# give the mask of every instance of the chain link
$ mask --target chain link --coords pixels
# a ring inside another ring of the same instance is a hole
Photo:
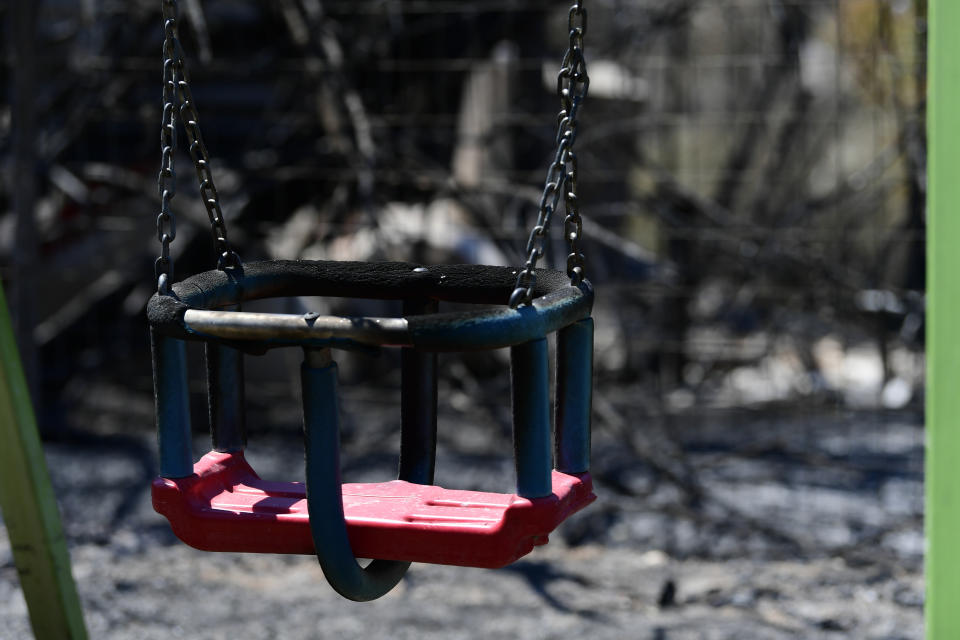
[[[163,110],[161,130],[161,166],[158,179],[158,189],[161,201],[161,211],[157,219],[158,238],[161,244],[161,253],[154,265],[160,295],[168,295],[173,273],[173,263],[170,254],[170,244],[176,239],[176,220],[170,203],[176,194],[175,156],[177,144],[177,122],[182,122],[199,183],[200,194],[210,222],[218,269],[242,268],[241,260],[228,242],[226,225],[210,166],[209,155],[200,130],[198,114],[190,86],[183,50],[178,37],[178,0],[161,0],[164,25],[163,64]]]
[[[526,248],[527,259],[517,278],[516,286],[508,304],[513,308],[532,302],[537,263],[544,253],[544,249],[553,215],[563,198],[565,208],[564,233],[568,248],[567,272],[573,286],[578,285],[584,279],[585,260],[579,245],[582,234],[582,221],[577,193],[578,173],[577,157],[573,149],[577,134],[579,109],[588,92],[589,80],[583,49],[583,40],[587,26],[587,13],[582,0],[578,0],[569,10],[568,19],[569,45],[564,55],[557,81],[557,93],[562,107],[558,115],[557,150],[548,171],[539,206],[538,219],[530,234]]]

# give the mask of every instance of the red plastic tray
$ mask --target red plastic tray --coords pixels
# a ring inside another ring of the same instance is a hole
[[[552,471],[553,495],[544,498],[526,499],[516,495],[457,490],[400,481],[343,484],[343,503],[351,545],[357,557],[489,568],[502,567],[529,553],[533,547],[547,543],[549,533],[568,517],[595,500],[589,473],[573,475]],[[167,517],[175,534],[186,543],[200,550],[267,553],[314,554],[304,484],[262,481],[240,453],[209,452],[195,466],[193,476],[178,479],[156,478],[152,488],[154,510]]]

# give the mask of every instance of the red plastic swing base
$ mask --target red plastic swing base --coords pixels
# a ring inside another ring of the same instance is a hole
[[[344,484],[342,488],[344,510],[351,545],[357,557],[489,568],[500,568],[529,553],[536,546],[548,543],[548,536],[562,521],[595,500],[589,473],[573,475],[552,471],[553,495],[530,500],[515,495],[446,489],[430,485],[419,485],[397,480],[383,483]],[[209,452],[194,466],[194,475],[180,479],[156,478],[152,488],[154,510],[167,517],[176,536],[192,547],[209,551],[314,554],[304,484],[262,481],[240,453]]]

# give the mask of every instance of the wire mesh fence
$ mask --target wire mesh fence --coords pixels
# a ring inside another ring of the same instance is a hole
[[[796,358],[796,389],[761,391],[773,399],[792,399],[838,386],[819,352],[832,350],[831,338],[871,345],[881,365],[876,403],[903,406],[923,385],[903,353],[917,354],[923,335],[923,3],[875,1],[736,2],[605,2],[593,7],[587,40],[592,82],[580,138],[590,275],[599,284],[611,349],[600,368],[622,377],[653,375],[662,390],[723,385],[734,365],[757,365],[784,348]],[[554,3],[453,3],[425,2],[282,2],[270,7],[254,3],[184,2],[184,39],[205,133],[226,193],[227,216],[248,256],[393,258],[521,264],[525,233],[532,226],[556,127],[555,80],[566,38],[565,10]],[[153,3],[43,3],[36,56],[37,182],[40,186],[41,271],[62,260],[56,277],[79,296],[103,272],[117,271],[123,287],[148,280],[149,231],[132,247],[125,232],[147,228],[152,202],[157,93],[156,14]],[[181,164],[182,274],[208,267],[203,227],[189,173]],[[42,341],[69,322],[60,299],[38,300]],[[566,255],[557,229],[546,259],[561,268]],[[16,263],[13,217],[8,215],[5,263]],[[129,248],[123,258],[98,246],[117,238]],[[7,149],[16,130],[6,127]]]

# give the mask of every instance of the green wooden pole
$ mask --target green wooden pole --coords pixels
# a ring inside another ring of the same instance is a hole
[[[956,0],[929,0],[928,83],[928,212],[927,301],[926,490],[925,524],[927,541],[926,562],[926,638],[933,640],[960,638],[960,3]]]
[[[0,503],[21,585],[29,610],[34,635],[39,640],[78,640],[87,638],[76,588],[71,574],[70,561],[53,491],[49,478],[28,389],[21,363],[3,290],[0,285]]]

